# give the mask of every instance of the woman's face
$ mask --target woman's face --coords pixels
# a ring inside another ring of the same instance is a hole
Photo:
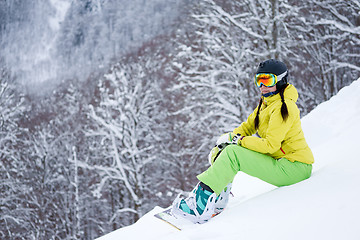
[[[260,90],[263,95],[264,94],[276,91],[276,85],[272,87],[267,87],[263,85],[260,87]]]

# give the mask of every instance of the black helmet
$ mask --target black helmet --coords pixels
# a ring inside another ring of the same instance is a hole
[[[283,62],[274,59],[270,59],[260,63],[257,69],[256,74],[261,73],[271,73],[276,75],[279,77],[281,77],[281,79],[278,79],[278,81],[276,85],[278,90],[285,86],[288,82],[287,78],[288,76],[288,70],[286,66]],[[280,76],[283,74],[285,76]]]

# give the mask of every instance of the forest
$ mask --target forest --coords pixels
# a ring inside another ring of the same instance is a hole
[[[339,1],[335,0],[239,0],[235,1],[199,0],[183,5],[178,2],[179,14],[172,23],[137,46],[129,44],[129,51],[121,52],[115,41],[121,41],[122,27],[114,24],[116,14],[104,10],[100,12],[111,27],[103,36],[114,33],[113,45],[95,43],[102,51],[94,50],[93,61],[106,62],[101,70],[87,65],[83,69],[75,54],[92,54],[85,51],[75,51],[72,46],[85,44],[89,39],[95,41],[104,26],[99,24],[91,33],[84,31],[91,16],[84,13],[85,17],[78,19],[77,28],[71,28],[74,12],[69,11],[57,44],[64,51],[60,58],[78,69],[79,75],[62,75],[63,79],[45,93],[37,94],[43,83],[35,85],[35,90],[24,84],[0,54],[0,178],[0,239],[94,239],[116,229],[132,224],[155,206],[167,207],[179,192],[191,190],[196,181],[196,175],[208,167],[207,156],[218,136],[240,125],[259,103],[260,95],[253,82],[253,76],[259,62],[273,57],[285,62],[289,70],[289,80],[299,91],[298,105],[303,117],[322,102],[327,100],[360,76],[360,2],[356,0]],[[1,37],[5,39],[6,25],[0,23]],[[106,1],[96,1],[98,5],[106,7]],[[171,15],[171,9],[159,9]]]

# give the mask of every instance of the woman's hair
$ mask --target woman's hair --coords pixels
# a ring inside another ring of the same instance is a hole
[[[284,95],[284,91],[288,85],[289,84],[285,84],[279,89],[279,93],[281,98],[282,103],[281,108],[281,114],[284,122],[285,121],[286,121],[288,117],[288,110],[287,106],[285,102]],[[256,116],[254,120],[255,128],[257,130],[259,126],[259,115],[261,107],[263,100],[263,98],[261,98],[258,106]]]

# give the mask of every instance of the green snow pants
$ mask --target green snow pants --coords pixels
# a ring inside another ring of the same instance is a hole
[[[204,172],[197,176],[199,180],[207,185],[218,195],[220,194],[222,190],[226,187],[228,183],[232,182],[236,174],[241,171],[251,176],[256,177],[275,186],[285,186],[297,183],[310,177],[312,169],[312,165],[299,162],[292,162],[284,158],[279,159],[275,159],[270,156],[247,149],[237,145],[229,145],[222,151],[212,166]]]

